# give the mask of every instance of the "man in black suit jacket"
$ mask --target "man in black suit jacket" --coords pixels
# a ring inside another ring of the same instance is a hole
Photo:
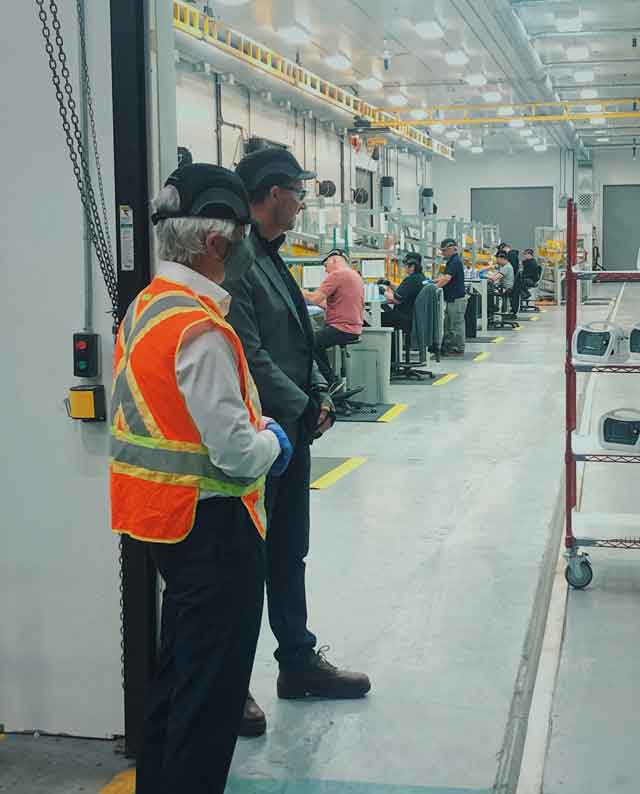
[[[367,675],[338,670],[326,660],[322,650],[316,650],[317,638],[308,630],[305,584],[305,561],[309,548],[310,443],[332,427],[332,405],[326,391],[326,384],[314,362],[314,337],[304,297],[278,252],[303,205],[306,191],[302,182],[315,178],[315,174],[303,170],[289,151],[270,147],[245,156],[236,169],[249,192],[254,228],[235,264],[230,262],[224,287],[232,296],[228,319],[240,337],[261,399],[263,412],[282,424],[295,450],[285,475],[268,479],[266,498],[268,515],[267,552],[267,596],[270,624],[279,645],[275,655],[279,664],[278,697],[289,699],[306,697],[351,698],[364,696],[371,688]],[[266,730],[266,717],[249,693],[241,735],[258,736]]]

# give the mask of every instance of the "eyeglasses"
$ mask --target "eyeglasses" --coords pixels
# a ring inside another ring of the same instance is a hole
[[[299,202],[303,202],[308,192],[305,188],[298,188],[291,186],[285,186],[281,188],[295,194]]]

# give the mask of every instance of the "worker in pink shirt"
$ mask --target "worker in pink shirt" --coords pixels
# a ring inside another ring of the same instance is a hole
[[[334,394],[339,385],[340,380],[332,368],[326,352],[329,348],[357,341],[362,333],[364,306],[364,284],[359,273],[352,269],[345,253],[338,249],[333,249],[325,258],[323,262],[327,275],[319,288],[312,292],[302,290],[307,303],[325,307],[325,326],[315,334],[314,355],[319,368]]]

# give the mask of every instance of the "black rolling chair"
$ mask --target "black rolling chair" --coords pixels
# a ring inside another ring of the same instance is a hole
[[[349,416],[356,412],[361,411],[366,408],[373,408],[376,407],[366,403],[352,400],[352,398],[363,391],[366,387],[362,386],[348,389],[347,365],[347,361],[351,356],[347,347],[360,343],[360,338],[339,346],[341,358],[340,375],[340,386],[339,390],[331,392],[331,397],[337,414],[341,416]]]
[[[404,379],[423,380],[428,377],[432,379],[436,377],[435,373],[421,368],[427,365],[427,360],[412,361],[411,348],[411,336],[410,332],[395,327],[393,331],[392,344],[394,354],[392,358],[391,371],[391,380],[398,379]],[[403,345],[401,341],[401,334],[404,341]],[[418,357],[422,360],[422,355]]]
[[[511,309],[512,290],[506,290],[498,285],[490,293],[489,316],[489,329],[496,330],[507,328],[516,328],[520,327],[516,317]]]
[[[536,283],[526,278],[523,282],[523,291],[521,295],[520,307],[520,311],[538,313],[541,311],[539,307],[531,302],[537,298],[537,293],[541,278],[541,268],[540,271],[540,275]],[[535,298],[532,292],[532,290],[535,290]]]

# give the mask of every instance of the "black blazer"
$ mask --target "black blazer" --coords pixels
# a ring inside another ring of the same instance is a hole
[[[305,314],[301,320],[291,295],[258,233],[254,229],[234,261],[227,266],[227,277],[223,285],[232,297],[228,320],[240,338],[253,377],[257,386],[264,414],[273,418],[283,426],[293,444],[297,440],[299,420],[307,406],[311,387],[326,385],[313,359],[313,333],[309,317]],[[246,266],[246,257],[254,262],[244,276],[237,278],[233,274],[239,265]]]

